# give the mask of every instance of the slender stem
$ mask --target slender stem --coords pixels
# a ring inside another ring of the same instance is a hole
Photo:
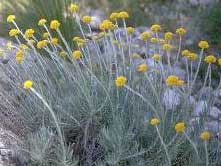
[[[206,156],[206,166],[209,166],[209,159],[207,145],[207,141],[204,141],[205,150]]]
[[[165,150],[166,155],[168,160],[168,165],[171,166],[171,161],[168,151],[166,144],[165,144],[161,135],[157,126],[155,126],[159,137],[162,145],[163,145],[163,146]]]
[[[187,139],[193,147],[196,153],[198,159],[199,158],[200,160],[199,155],[197,148],[195,144],[189,137],[186,133],[185,131],[184,134]]]

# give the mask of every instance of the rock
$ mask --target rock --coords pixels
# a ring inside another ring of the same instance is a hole
[[[166,108],[166,110],[171,110],[178,106],[181,102],[181,99],[179,93],[175,92],[177,91],[173,89],[168,89],[164,92],[163,97],[163,102]]]

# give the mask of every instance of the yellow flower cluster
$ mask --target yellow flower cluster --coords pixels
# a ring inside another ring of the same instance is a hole
[[[174,47],[170,44],[163,44],[162,49],[163,47],[163,50],[167,51],[171,51],[173,48]]]
[[[46,24],[47,20],[45,19],[40,19],[38,22],[39,27],[40,26],[44,26]]]
[[[174,75],[171,75],[167,77],[166,81],[166,85],[169,86],[180,86],[184,85],[184,81],[178,77]]]
[[[147,41],[151,36],[150,32],[146,31],[146,32],[141,33],[140,38],[145,41]]]
[[[24,35],[26,39],[27,37],[27,39],[32,37],[33,37],[33,36],[35,32],[31,27],[30,29],[28,29],[26,30]]]
[[[159,124],[160,124],[160,120],[157,118],[152,118],[150,122],[151,125],[155,126]]]
[[[50,42],[52,43],[50,44],[57,45],[59,42],[58,38],[52,38]]]
[[[217,60],[215,56],[213,55],[209,55],[205,57],[204,60],[205,62],[209,64],[216,63],[216,59]]]
[[[90,24],[92,20],[92,17],[90,16],[83,16],[82,18],[82,22],[88,24]]]
[[[205,131],[200,134],[200,138],[205,141],[209,140],[211,136],[209,132]]]
[[[37,43],[37,48],[40,49],[44,48],[47,44],[49,42],[46,40],[42,40]]]
[[[150,39],[151,43],[158,43],[158,39],[154,37],[153,37]]]
[[[155,24],[151,26],[151,29],[153,32],[157,32],[161,30],[161,26],[159,24]]]
[[[20,50],[16,52],[16,60],[19,64],[20,63],[23,61],[24,57],[24,52],[21,50]]]
[[[177,133],[179,133],[184,132],[186,127],[185,128],[185,123],[183,122],[179,122],[175,125],[175,129]]]
[[[192,60],[192,61],[197,59],[198,55],[196,53],[190,52],[185,56],[190,60]]]
[[[140,72],[146,72],[148,70],[148,66],[145,64],[140,64],[139,66],[138,64],[137,71]]]
[[[57,20],[52,20],[50,23],[50,28],[54,30],[57,30],[60,26],[61,25],[59,21]]]
[[[127,33],[129,34],[133,34],[135,31],[136,30],[132,27],[127,27]]]
[[[86,44],[86,40],[79,37],[74,37],[73,40],[75,42],[77,42],[75,43],[79,46],[77,47],[82,47]]]
[[[208,49],[209,47],[209,45],[207,41],[200,41],[198,44],[199,48],[204,49]]]
[[[183,56],[187,56],[190,52],[190,51],[186,49],[182,51],[181,54]]]
[[[77,50],[72,53],[72,58],[76,60],[80,59],[82,56],[82,55],[81,51]]]
[[[9,32],[9,36],[10,36],[13,37],[11,36],[16,36],[21,32],[17,29],[11,29]]]
[[[181,36],[185,35],[187,31],[185,31],[187,30],[183,28],[179,28],[175,31],[177,32],[175,33]]]
[[[167,41],[172,40],[173,36],[173,33],[171,32],[166,32],[164,35],[164,39]]]
[[[77,4],[73,4],[73,3],[69,5],[68,10],[73,13],[77,12],[79,10],[79,6]]]
[[[16,17],[14,16],[16,15],[9,15],[7,18],[7,22],[11,23],[12,22],[14,21]]]
[[[109,20],[105,20],[100,24],[99,28],[104,31],[106,30],[110,30],[114,28],[115,27],[113,23]]]
[[[115,81],[115,85],[118,87],[123,87],[127,82],[127,78],[123,76],[118,76]]]
[[[155,54],[151,57],[156,61],[159,61],[161,58],[160,54]]]
[[[25,89],[29,89],[33,87],[33,82],[30,80],[26,80],[23,85],[24,90]]]

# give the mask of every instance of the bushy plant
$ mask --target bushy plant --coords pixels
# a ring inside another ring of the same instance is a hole
[[[8,15],[7,20],[13,28],[10,32],[10,36],[15,38],[18,44],[13,44],[6,49],[14,48],[16,52],[15,59],[4,65],[0,64],[2,69],[7,68],[6,72],[16,95],[22,96],[17,104],[23,118],[32,132],[21,139],[22,150],[27,153],[28,165],[62,166],[83,165],[173,165],[216,165],[220,163],[220,142],[214,137],[215,133],[206,130],[205,123],[208,119],[214,97],[210,89],[206,100],[207,106],[203,115],[194,118],[193,105],[191,98],[193,93],[207,86],[211,87],[212,66],[217,65],[217,58],[213,55],[205,56],[205,52],[209,47],[209,43],[201,40],[198,45],[200,53],[195,53],[189,50],[184,50],[183,41],[187,32],[185,28],[177,28],[176,32],[167,32],[162,34],[163,30],[161,26],[157,24],[150,26],[151,32],[147,29],[136,37],[135,29],[127,26],[126,21],[131,17],[127,12],[123,11],[118,13],[111,13],[111,20],[104,20],[100,25],[101,33],[93,35],[90,26],[91,20],[90,16],[75,20],[81,31],[81,36],[73,37],[78,49],[72,50],[67,40],[60,31],[61,23],[57,19],[47,23],[43,18],[38,23],[40,30],[48,32],[48,36],[43,40],[38,41],[32,29],[24,31],[17,22],[15,15]],[[187,75],[183,78],[176,75],[175,66],[183,59]],[[202,86],[197,86],[199,68],[205,62],[207,69]],[[75,4],[71,4],[68,9],[71,14],[78,16],[79,6]],[[174,99],[168,94],[172,91],[179,96],[180,104],[168,104]],[[85,38],[85,32],[91,33],[91,41]],[[49,59],[42,55],[47,53],[51,58]],[[52,38],[52,34],[57,34],[58,38]],[[220,90],[220,85],[216,85],[216,89]],[[82,30],[82,23],[87,28]],[[218,59],[218,64],[221,65],[221,59]],[[196,69],[192,67],[196,63]],[[203,96],[198,95],[199,99]]]

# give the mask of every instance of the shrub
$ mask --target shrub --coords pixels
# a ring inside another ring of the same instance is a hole
[[[28,160],[28,165],[56,165],[61,166],[84,165],[152,165],[183,165],[216,165],[220,163],[219,141],[214,137],[215,133],[206,130],[205,124],[209,117],[214,98],[210,89],[206,99],[207,107],[203,115],[196,118],[200,119],[192,125],[191,123],[194,119],[193,104],[191,100],[193,93],[211,85],[212,66],[218,66],[215,55],[205,56],[205,52],[209,47],[209,43],[201,40],[198,45],[200,53],[194,53],[189,50],[183,50],[184,45],[182,43],[187,32],[185,28],[179,28],[173,33],[162,34],[163,30],[160,25],[153,25],[143,33],[138,36],[133,32],[132,28],[128,31],[126,22],[130,17],[127,12],[123,11],[117,14],[116,23],[105,19],[100,25],[101,33],[92,36],[91,40],[84,39],[86,32],[92,33],[88,22],[84,24],[87,29],[82,29],[82,22],[76,21],[80,28],[82,35],[74,38],[78,49],[72,50],[67,40],[60,31],[59,27],[63,25],[57,20],[41,25],[40,30],[48,31],[49,35],[45,40],[39,41],[31,29],[25,33],[22,27],[18,24],[15,16],[10,15],[7,19],[11,26],[17,28],[18,32],[14,30],[10,34],[18,42],[7,49],[15,48],[16,52],[15,60],[10,62],[0,68],[7,68],[7,74],[16,95],[21,96],[17,103],[18,109],[22,110],[21,115],[32,132],[21,139],[21,143]],[[202,86],[197,86],[199,69],[202,64],[206,64],[207,69]],[[175,67],[183,59],[185,63],[186,77],[176,75]],[[78,5],[72,4],[70,12],[78,15]],[[51,39],[51,33],[58,35],[58,43]],[[171,91],[179,97],[175,100],[169,95]],[[141,50],[145,50],[142,56],[137,53]],[[49,59],[43,56],[46,52],[51,58]],[[198,62],[195,69],[193,69],[193,62]],[[118,23],[123,24],[122,28],[118,27]],[[175,104],[168,105],[173,99]],[[220,90],[220,85],[215,87]],[[218,62],[221,66],[221,58]],[[200,100],[202,95],[197,96]],[[152,65],[146,62],[151,61]],[[181,101],[176,104],[177,100]]]

